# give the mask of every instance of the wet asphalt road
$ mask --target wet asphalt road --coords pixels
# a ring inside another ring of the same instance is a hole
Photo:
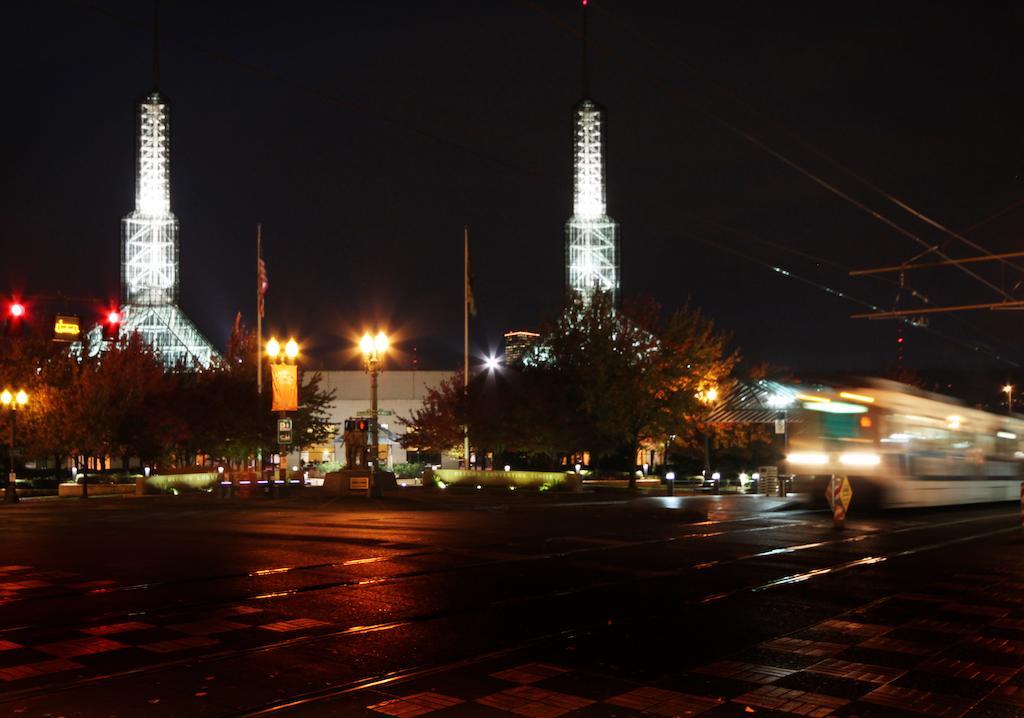
[[[277,500],[224,501],[205,496],[24,503],[2,507],[4,553],[0,572],[0,716],[137,716],[320,715],[541,716],[725,715],[1024,716],[1024,538],[1016,505],[850,515],[846,530],[838,533],[825,512],[776,509],[751,497],[687,499],[669,508],[657,501],[567,503],[564,498],[482,493],[422,500],[414,493],[399,492],[383,501],[305,497]]]

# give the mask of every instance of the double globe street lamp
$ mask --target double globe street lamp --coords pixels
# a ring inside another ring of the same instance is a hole
[[[389,339],[383,331],[379,331],[375,337],[366,332],[361,339],[359,345],[364,358],[366,371],[371,375],[371,398],[370,453],[371,469],[370,486],[371,496],[375,498],[383,497],[378,475],[379,453],[378,413],[378,373],[382,371],[384,359],[389,345]]]
[[[299,352],[299,346],[294,338],[290,338],[283,347],[277,339],[273,337],[267,342],[265,349],[270,365],[282,364],[295,365]],[[278,429],[279,449],[279,478],[272,479],[276,495],[277,487],[287,481],[287,462],[286,453],[288,442],[283,441],[281,426],[284,421],[279,421]],[[292,386],[288,397],[279,397],[297,410],[297,371],[292,366],[291,373]],[[278,394],[277,379],[275,378],[274,402],[279,400]],[[288,412],[284,409],[280,409],[280,420],[286,419]]]
[[[0,394],[0,404],[10,410],[11,421],[8,448],[9,468],[8,479],[5,491],[5,502],[10,503],[15,503],[19,501],[16,490],[16,475],[14,465],[14,454],[17,410],[28,403],[29,397],[26,391],[20,389],[13,393],[8,389],[4,389]]]

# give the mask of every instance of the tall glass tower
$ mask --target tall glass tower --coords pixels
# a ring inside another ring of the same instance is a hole
[[[135,210],[122,219],[122,277],[122,304],[138,307],[176,304],[178,299],[178,220],[170,210],[169,171],[169,123],[168,102],[155,90],[138,104]]]
[[[620,299],[620,240],[618,223],[606,214],[606,110],[588,98],[587,33],[587,1],[583,0],[583,63],[584,97],[573,109],[573,152],[574,174],[573,216],[566,223],[565,281],[568,295],[578,294],[586,303],[595,291],[610,292],[617,306]]]
[[[123,218],[121,224],[121,250],[122,320],[120,332],[122,337],[137,333],[153,347],[167,367],[206,368],[218,356],[211,344],[179,308],[179,259],[178,220],[170,209],[169,138],[169,105],[167,99],[155,90],[138,102],[137,120],[135,209]]]
[[[121,224],[121,298],[119,339],[123,339],[136,334],[153,347],[166,367],[195,370],[209,367],[219,356],[211,344],[179,308],[179,260],[178,221],[170,209],[169,142],[169,107],[166,99],[155,89],[139,101],[137,110],[135,209],[123,218]],[[89,331],[88,351],[94,356],[109,348],[102,327],[96,326]]]

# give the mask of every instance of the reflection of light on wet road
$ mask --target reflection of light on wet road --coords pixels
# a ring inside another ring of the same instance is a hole
[[[801,573],[788,575],[757,586],[746,587],[732,591],[718,593],[707,596],[698,602],[704,604],[713,602],[746,592],[758,592],[779,586],[794,584],[810,580],[817,577],[850,569],[859,566],[876,564],[888,560],[888,556],[870,556],[831,566],[814,569]]]
[[[789,575],[750,589],[752,591],[759,591],[781,585],[797,583],[808,580],[817,576],[849,569],[858,566],[876,564],[884,561],[889,558],[885,556],[870,556],[866,557],[830,567],[815,569],[802,573]]]
[[[373,557],[358,559],[353,559],[344,561],[339,565],[352,565],[372,563],[388,560],[393,557],[385,556],[379,556],[377,557]]]
[[[275,574],[286,573],[295,569],[289,567],[281,567],[283,568],[267,569],[263,569],[250,572],[249,576],[265,576]]]

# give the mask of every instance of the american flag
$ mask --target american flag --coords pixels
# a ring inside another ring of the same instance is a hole
[[[259,289],[258,302],[258,310],[260,318],[264,317],[264,309],[265,305],[264,298],[269,285],[265,263],[261,256],[258,259],[258,285]]]

